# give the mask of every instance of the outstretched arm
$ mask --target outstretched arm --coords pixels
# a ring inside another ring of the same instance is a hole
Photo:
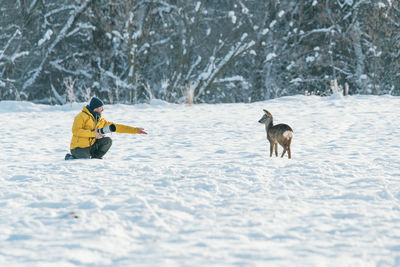
[[[121,133],[139,134],[147,134],[147,132],[145,132],[143,128],[138,128],[125,125],[119,124],[115,124],[116,128],[116,132]]]

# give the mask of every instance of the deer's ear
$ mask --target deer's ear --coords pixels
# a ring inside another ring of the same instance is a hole
[[[268,117],[272,117],[272,114],[268,111],[264,109],[263,110]]]

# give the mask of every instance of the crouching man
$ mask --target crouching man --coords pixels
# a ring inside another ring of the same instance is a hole
[[[94,158],[101,159],[108,151],[112,144],[111,138],[103,136],[106,133],[111,132],[137,134],[147,134],[143,128],[132,127],[107,121],[101,115],[104,109],[104,103],[98,98],[94,96],[91,100],[89,105],[85,106],[79,114],[75,117],[72,129],[73,136],[70,145],[71,154],[67,154],[65,157],[66,160],[73,159],[84,159]]]

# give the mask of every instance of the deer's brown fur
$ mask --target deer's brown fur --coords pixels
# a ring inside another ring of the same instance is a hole
[[[278,156],[278,142],[283,148],[283,152],[281,156],[283,157],[287,150],[288,153],[288,158],[291,159],[291,149],[290,147],[293,136],[293,131],[289,125],[285,124],[281,124],[273,125],[273,117],[271,113],[264,109],[265,114],[263,116],[259,121],[259,123],[265,124],[267,138],[270,144],[270,157],[272,157],[273,151],[275,148],[275,155]]]

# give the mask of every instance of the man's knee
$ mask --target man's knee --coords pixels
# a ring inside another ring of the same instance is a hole
[[[106,143],[109,143],[111,146],[112,143],[112,139],[109,137],[104,137]]]
[[[112,143],[112,139],[109,137],[104,137],[102,138],[97,140],[94,146],[94,150],[106,151],[111,147]]]
[[[103,139],[103,144],[104,146],[109,148],[110,146],[111,148],[112,143],[112,139],[109,137],[105,137],[101,138]]]

